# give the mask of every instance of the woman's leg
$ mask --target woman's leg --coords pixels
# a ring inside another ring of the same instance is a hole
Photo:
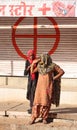
[[[40,114],[40,106],[38,105],[34,105],[32,108],[32,114],[31,119],[29,123],[30,125],[35,123],[36,118],[38,118]]]
[[[47,124],[48,115],[49,115],[50,106],[44,106],[42,111],[42,115],[43,123],[46,124]]]

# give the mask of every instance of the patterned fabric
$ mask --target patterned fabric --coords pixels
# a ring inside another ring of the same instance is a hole
[[[44,119],[47,119],[49,112],[50,106],[46,106],[36,105],[34,107],[33,105],[32,114],[32,119],[35,119],[39,117]],[[41,116],[39,116],[39,115],[40,115]]]
[[[38,69],[39,73],[44,74],[45,74],[51,71],[52,70],[53,70],[55,64],[51,62],[53,61],[52,60],[50,56],[51,55],[46,54],[42,54],[40,57],[41,60],[38,64]]]

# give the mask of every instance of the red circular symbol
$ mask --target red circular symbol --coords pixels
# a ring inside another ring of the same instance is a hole
[[[48,53],[51,54],[53,54],[57,48],[59,43],[60,37],[60,32],[58,26],[58,25],[55,20],[51,17],[48,17],[48,20],[50,20],[54,27],[56,34],[50,35],[52,34],[48,35],[49,34],[45,35],[47,34],[43,35],[38,35],[37,32],[37,19],[38,18],[34,17],[34,35],[17,35],[16,32],[17,27],[19,24],[25,17],[20,17],[13,26],[12,31],[12,37],[13,45],[15,49],[19,56],[20,55],[22,58],[27,59],[27,56],[23,54],[19,47],[18,46],[16,42],[16,39],[14,38],[24,38],[22,37],[27,38],[34,38],[34,43],[33,47],[35,48],[33,48],[36,55],[37,51],[37,38],[41,37],[41,38],[45,37],[46,38],[55,38],[55,42],[53,46],[49,51]]]

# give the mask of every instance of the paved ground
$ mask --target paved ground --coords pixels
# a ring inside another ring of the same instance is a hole
[[[26,88],[25,90],[26,83],[23,87],[22,82],[24,81],[20,82],[19,77],[18,79],[19,85],[17,82],[17,78],[15,78],[15,80],[11,82],[12,79],[9,79],[10,82],[12,86],[8,85],[2,86],[0,86],[0,130],[44,130],[77,130],[77,88],[75,84],[76,84],[76,81],[74,81],[71,83],[75,86],[72,87],[71,85],[64,85],[64,87],[60,89],[62,90],[61,97],[61,103],[64,103],[64,104],[62,104],[58,107],[52,106],[49,114],[49,118],[48,122],[50,122],[46,125],[41,122],[41,119],[36,120],[36,123],[30,126],[28,123],[30,119],[31,115],[30,114],[29,115],[27,111],[29,108],[29,102],[25,100]],[[13,85],[17,84],[16,85],[16,86]],[[67,101],[67,104],[65,104],[66,103]],[[16,83],[15,81],[16,79]],[[72,105],[69,105],[70,104]],[[73,105],[74,104],[76,105]]]
[[[77,130],[77,106],[67,105],[69,104],[60,105],[60,106],[56,108],[55,106],[52,106],[52,109],[50,111],[49,118],[48,122],[50,122],[46,125],[42,123],[40,117],[37,121],[36,119],[36,123],[32,125],[28,125],[29,119],[30,121],[30,116],[32,115],[28,114],[27,110],[29,109],[29,102],[1,102],[0,105],[0,130],[28,130],[43,130],[41,129],[47,130],[51,129],[54,130],[58,130],[62,129],[67,130],[65,129],[70,130],[75,130],[75,129]]]

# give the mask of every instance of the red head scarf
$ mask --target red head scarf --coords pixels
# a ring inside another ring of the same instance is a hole
[[[31,64],[35,58],[34,50],[30,49],[27,53],[28,57],[28,60],[30,63]],[[34,81],[35,77],[35,74],[33,73],[32,75],[31,73],[31,77]],[[33,56],[32,57],[32,58],[29,57]]]
[[[32,63],[35,58],[34,50],[30,49],[27,53],[29,62]],[[30,58],[32,55],[32,59]]]

